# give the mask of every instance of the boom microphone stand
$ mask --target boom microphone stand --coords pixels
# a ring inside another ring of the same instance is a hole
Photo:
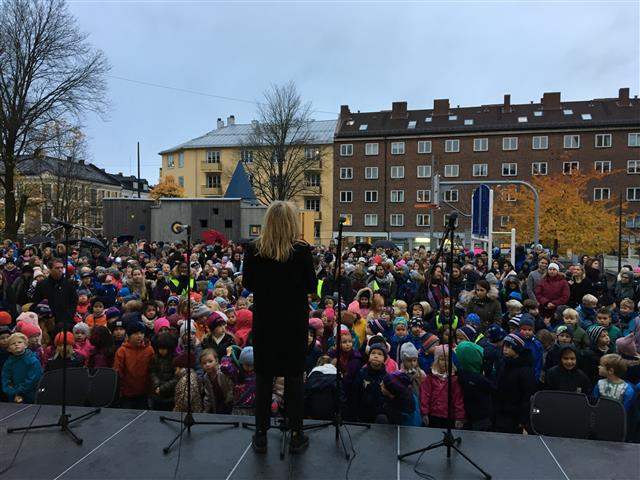
[[[459,447],[462,441],[461,437],[454,437],[452,432],[453,414],[453,398],[452,394],[453,340],[454,335],[453,328],[453,304],[449,310],[448,319],[449,336],[448,341],[449,354],[447,375],[448,379],[447,394],[447,430],[443,434],[443,440],[434,443],[426,447],[406,453],[398,455],[398,460],[417,454],[436,449],[442,447],[446,447],[446,452],[447,459],[451,459],[451,450],[453,449],[458,453],[488,480],[491,480],[491,475],[483,470],[480,466],[473,462]],[[451,292],[451,275],[454,257],[453,253],[455,229],[456,229],[457,213],[453,212],[449,218],[448,224],[445,231],[436,257],[436,261],[442,255],[445,244],[448,238],[450,242],[449,262],[447,262],[448,280],[448,287]]]
[[[343,420],[341,412],[340,396],[343,372],[341,372],[340,364],[341,342],[341,315],[342,311],[341,302],[341,290],[340,286],[341,274],[341,265],[343,229],[345,219],[340,217],[338,225],[338,236],[336,257],[334,269],[334,285],[337,285],[337,322],[336,326],[337,330],[336,335],[336,398],[334,404],[335,408],[333,420],[303,427],[303,430],[309,430],[323,428],[333,426],[335,429],[335,437],[336,443],[340,442],[344,451],[346,460],[350,460],[350,454],[347,449],[345,442],[342,436],[341,427],[346,425],[353,426],[359,426],[371,429],[369,424],[353,422],[347,422]]]
[[[238,427],[240,423],[236,422],[202,421],[198,421],[194,420],[192,407],[191,384],[191,319],[191,269],[190,265],[191,251],[191,226],[182,224],[178,222],[174,222],[171,226],[172,233],[179,234],[186,230],[187,236],[187,317],[186,321],[187,343],[187,412],[184,418],[178,419],[164,416],[160,416],[160,422],[172,422],[181,424],[181,428],[179,432],[169,444],[169,445],[162,449],[164,454],[168,454],[175,442],[182,437],[185,431],[190,435],[192,426],[201,425],[230,425]]]
[[[71,424],[99,413],[102,409],[98,408],[72,419],[70,414],[66,413],[67,373],[67,345],[68,322],[73,320],[65,318],[62,323],[63,327],[62,331],[63,335],[63,354],[61,404],[61,414],[56,423],[14,428],[9,428],[6,432],[11,433],[21,431],[25,431],[55,427],[60,427],[61,431],[69,435],[74,442],[78,445],[83,444],[83,439],[79,438],[71,429]],[[57,289],[59,294],[64,298],[67,293],[63,290],[69,286],[68,272],[69,244],[69,232],[76,227],[66,222],[56,221],[60,226],[64,228],[65,236],[65,248],[64,269],[62,285]]]

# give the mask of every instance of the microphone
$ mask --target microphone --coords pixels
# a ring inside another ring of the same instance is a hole
[[[183,224],[177,221],[171,224],[171,231],[175,234],[179,234],[183,232],[185,230],[189,230],[191,226],[187,224]]]
[[[63,227],[67,229],[70,229],[75,228],[75,225],[73,225],[67,222],[54,218],[52,220],[52,224]]]

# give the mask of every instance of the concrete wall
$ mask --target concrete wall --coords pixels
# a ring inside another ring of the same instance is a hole
[[[152,208],[155,203],[151,200],[140,199],[110,198],[106,198],[102,200],[103,206],[103,233],[106,238],[110,238],[122,235],[132,235],[136,238],[150,238],[152,219]]]
[[[264,217],[267,207],[262,205],[253,205],[243,204],[241,207],[241,238],[250,239],[256,238],[259,236]]]

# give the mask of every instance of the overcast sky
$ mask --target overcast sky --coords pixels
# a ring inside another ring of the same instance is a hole
[[[68,6],[93,44],[105,52],[112,67],[108,81],[111,106],[107,119],[90,117],[85,120],[92,162],[115,172],[136,173],[136,141],[141,143],[142,175],[155,184],[160,163],[159,151],[215,129],[216,118],[235,114],[237,121],[245,124],[255,117],[254,103],[216,98],[126,81],[116,77],[220,96],[254,101],[272,84],[295,80],[304,99],[313,102],[315,119],[336,118],[341,103],[362,111],[389,109],[392,101],[407,100],[410,108],[432,108],[433,98],[450,98],[452,105],[466,106],[500,102],[504,93],[510,93],[514,103],[537,102],[545,91],[561,91],[563,99],[576,100],[616,96],[619,87],[630,87],[632,96],[640,92],[640,10],[638,1],[493,2],[485,1],[447,2],[336,2],[165,2],[73,1]]]

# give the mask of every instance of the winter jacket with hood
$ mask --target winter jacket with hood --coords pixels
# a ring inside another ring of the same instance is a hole
[[[516,358],[503,357],[497,373],[496,391],[493,399],[495,416],[508,418],[512,423],[525,425],[529,424],[530,397],[535,393],[536,387],[533,365],[533,359],[530,351],[526,349]]]
[[[467,420],[473,422],[490,418],[492,411],[492,397],[494,386],[490,380],[482,374],[483,360],[484,353],[483,348],[478,345],[468,341],[462,341],[456,348],[456,355],[460,364],[459,376],[458,377],[462,390]]]
[[[150,376],[150,367],[154,354],[153,348],[146,342],[139,346],[134,346],[128,340],[117,350],[114,363],[114,369],[118,374],[120,381],[120,392],[123,397],[133,397],[145,395],[149,392]]]
[[[447,379],[440,375],[437,375],[430,371],[420,388],[420,410],[422,416],[428,415],[446,419],[448,415],[448,406],[447,397],[448,383]],[[465,420],[465,408],[462,390],[457,375],[453,375],[451,388],[453,399],[453,415],[455,420]]]

